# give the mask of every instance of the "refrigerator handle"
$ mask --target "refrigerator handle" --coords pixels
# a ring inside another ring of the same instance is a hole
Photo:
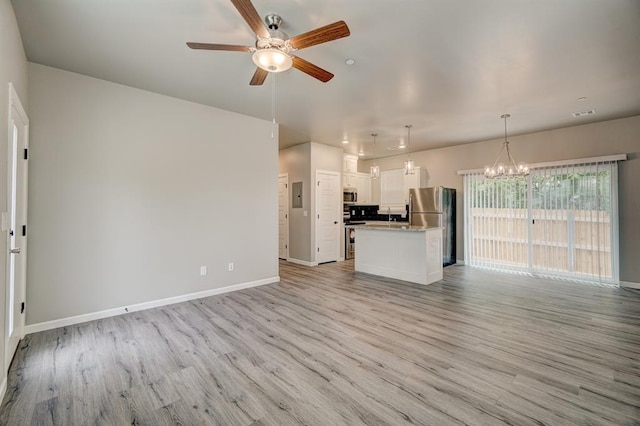
[[[408,222],[410,228],[412,225],[412,201],[413,195],[410,190],[409,195],[409,201]]]

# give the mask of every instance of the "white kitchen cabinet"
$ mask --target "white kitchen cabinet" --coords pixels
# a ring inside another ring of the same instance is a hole
[[[404,180],[405,175],[403,169],[395,169],[389,170],[381,171],[380,178],[380,200],[381,208],[394,207],[400,207],[404,202],[405,197],[404,197],[403,193],[405,186]]]
[[[442,248],[442,228],[432,228],[406,227],[404,228],[369,227],[365,226],[355,228],[355,236],[357,240],[354,270],[361,272],[427,285],[443,279]]]
[[[343,187],[346,188],[357,188],[357,174],[355,173],[343,173]]]
[[[371,183],[371,176],[367,173],[358,173],[356,177],[356,184],[358,199],[358,203],[364,203],[369,204],[372,202]]]
[[[404,210],[408,203],[409,189],[416,188],[426,187],[427,181],[426,170],[416,166],[415,174],[411,175],[405,175],[403,169],[386,170],[381,172],[380,181],[380,204],[382,210],[387,208]]]
[[[357,173],[358,169],[357,168],[358,157],[357,156],[349,155],[344,155],[343,160],[343,173]]]

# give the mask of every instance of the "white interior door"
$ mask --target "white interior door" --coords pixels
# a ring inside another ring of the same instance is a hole
[[[317,248],[316,257],[316,262],[321,263],[337,261],[339,256],[339,239],[342,211],[340,192],[340,174],[335,172],[321,171],[316,171],[316,244]]]
[[[284,259],[288,259],[288,238],[289,228],[288,213],[289,209],[288,186],[288,174],[279,175],[278,182],[279,213],[279,258]]]
[[[8,184],[8,212],[3,213],[3,227],[7,232],[7,260],[6,301],[6,337],[5,370],[8,369],[19,342],[24,335],[24,317],[26,288],[27,214],[27,177],[28,119],[12,84],[9,85],[10,98],[9,125]]]

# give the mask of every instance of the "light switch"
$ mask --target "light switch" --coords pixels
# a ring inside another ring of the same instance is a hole
[[[303,216],[306,217],[308,216],[308,211],[304,210],[306,211],[303,211]]]

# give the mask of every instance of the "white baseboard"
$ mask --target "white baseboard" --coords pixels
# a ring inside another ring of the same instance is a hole
[[[466,265],[466,262],[465,261],[460,259],[456,259],[456,264],[462,265]]]
[[[620,287],[627,288],[636,289],[640,289],[640,283],[632,282],[620,281]]]
[[[290,258],[286,260],[288,261],[295,264],[299,264],[305,266],[316,266],[319,264],[316,262],[310,262],[293,258]]]
[[[168,305],[230,292],[249,288],[273,283],[280,281],[280,277],[276,276],[268,278],[244,283],[236,284],[224,287],[193,293],[152,301],[126,306],[90,313],[38,323],[25,325],[25,334],[29,334],[90,321],[124,314]]]
[[[1,402],[4,398],[6,392],[7,386],[7,378],[8,372],[5,372],[5,376],[0,384],[0,400]]]

